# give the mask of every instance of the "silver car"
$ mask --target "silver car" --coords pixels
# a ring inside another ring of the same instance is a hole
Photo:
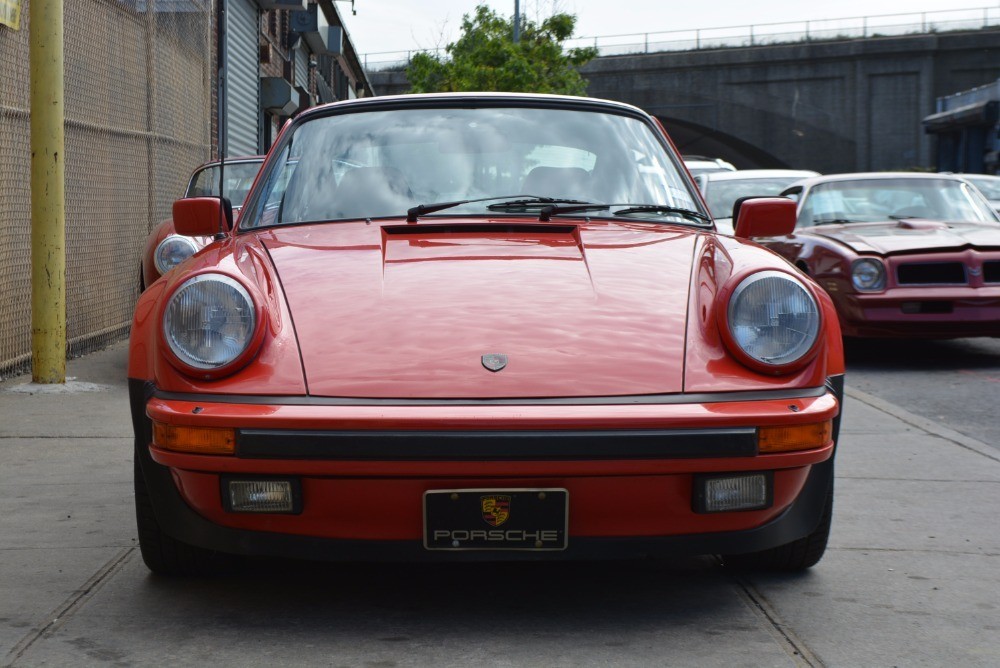
[[[795,181],[819,175],[816,171],[801,170],[761,169],[759,170],[747,170],[703,173],[695,175],[695,179],[704,197],[715,220],[718,231],[723,234],[733,235],[732,211],[736,201],[746,196],[776,196]]]

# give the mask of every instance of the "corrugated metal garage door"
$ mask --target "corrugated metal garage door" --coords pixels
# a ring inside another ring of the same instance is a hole
[[[227,0],[228,29],[227,62],[228,85],[226,94],[227,156],[255,155],[259,153],[259,124],[260,120],[259,99],[259,11],[255,0]]]
[[[308,69],[309,57],[308,52],[301,43],[294,49],[295,77],[295,85],[303,88],[309,90]]]

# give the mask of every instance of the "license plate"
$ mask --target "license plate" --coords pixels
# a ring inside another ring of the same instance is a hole
[[[429,550],[517,550],[540,551],[565,550],[568,540],[568,491],[564,489],[455,489],[451,490],[432,490],[424,492],[424,547]]]

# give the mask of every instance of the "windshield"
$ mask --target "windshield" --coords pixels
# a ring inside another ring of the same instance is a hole
[[[1000,177],[968,177],[965,178],[972,183],[990,200],[1000,200]]]
[[[439,107],[356,112],[314,118],[297,127],[269,175],[254,212],[243,218],[242,227],[289,223],[406,216],[409,208],[437,203],[482,200],[451,205],[436,215],[524,215],[525,209],[515,202],[500,208],[497,201],[515,196],[551,198],[560,201],[654,205],[701,211],[673,162],[651,128],[639,119],[606,113],[550,108],[443,108]],[[665,210],[648,210],[629,216],[691,223],[691,218]],[[606,211],[587,211],[578,215],[611,215]]]
[[[705,196],[713,217],[718,218],[731,218],[733,207],[737,199],[749,196],[777,196],[790,184],[803,178],[797,175],[787,177],[775,177],[732,180],[707,180],[704,187]]]
[[[996,222],[1000,219],[978,192],[969,184],[954,179],[912,178],[895,178],[834,181],[815,185],[808,192],[798,213],[798,226],[809,226],[827,223],[869,222],[917,218],[951,222]]]
[[[224,178],[225,182],[223,196],[229,199],[233,207],[242,206],[252,185],[261,165],[260,161],[252,162],[226,163],[224,169]],[[219,196],[219,165],[213,165],[200,170],[192,178],[185,197]]]

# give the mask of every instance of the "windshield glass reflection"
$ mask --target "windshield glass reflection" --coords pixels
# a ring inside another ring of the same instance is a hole
[[[502,199],[519,195],[588,202],[653,204],[699,210],[683,179],[649,126],[636,118],[588,111],[510,107],[506,108],[441,108],[356,112],[315,118],[298,127],[271,173],[256,212],[244,220],[244,227],[289,223],[402,216],[413,206],[472,199],[483,200],[450,207],[438,215],[524,215],[517,207],[490,207]],[[653,212],[649,217],[678,219],[676,215]],[[608,212],[586,212],[598,216]]]
[[[973,191],[969,184],[952,179],[898,178],[886,178],[827,182],[815,185],[809,192],[798,214],[798,225],[805,226],[833,223],[849,223],[912,219],[924,219],[952,222],[999,222],[996,213],[992,211],[979,193]]]

